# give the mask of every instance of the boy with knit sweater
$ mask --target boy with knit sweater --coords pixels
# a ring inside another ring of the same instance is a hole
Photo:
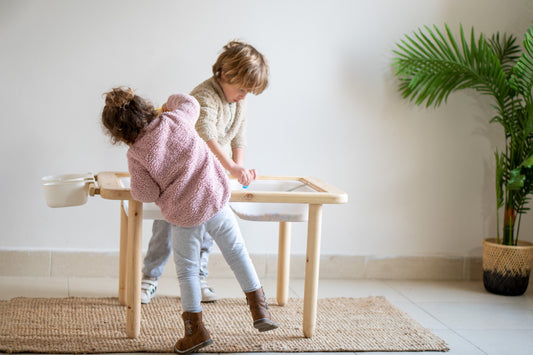
[[[163,108],[163,113],[159,115],[151,104],[128,90],[116,88],[106,94],[106,104],[102,113],[102,122],[114,143],[123,142],[130,146],[127,153],[129,171],[131,176],[131,193],[136,200],[144,202],[155,202],[161,209],[163,215],[171,224],[172,245],[181,294],[185,335],[175,343],[174,351],[181,354],[193,352],[212,343],[210,336],[202,321],[202,312],[199,275],[200,247],[204,233],[208,232],[213,237],[234,273],[249,303],[255,328],[263,332],[279,327],[271,317],[261,285],[247,251],[234,215],[228,205],[231,191],[225,170],[206,144],[198,135],[194,127],[200,108],[198,103],[192,96],[181,94],[170,96]]]
[[[249,44],[237,41],[230,41],[223,49],[212,69],[213,76],[193,89],[191,93],[200,103],[200,116],[196,124],[196,129],[225,169],[245,187],[256,178],[256,170],[243,168],[244,152],[246,145],[246,104],[245,97],[250,92],[257,95],[263,92],[268,84],[268,66],[263,55]],[[169,222],[162,220],[153,221],[152,235],[144,261],[141,299],[143,303],[148,303],[155,294],[158,279],[161,275],[164,267],[171,254],[170,231]],[[209,254],[213,244],[213,239],[205,232],[202,242],[200,260],[200,275],[202,302],[212,302],[218,299],[214,291],[207,283],[208,272],[207,267]]]

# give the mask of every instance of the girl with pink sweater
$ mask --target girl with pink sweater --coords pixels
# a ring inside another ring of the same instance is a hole
[[[102,115],[102,122],[114,143],[126,143],[129,147],[127,154],[129,171],[131,176],[131,194],[137,200],[143,202],[155,202],[161,209],[163,216],[171,224],[172,240],[176,270],[180,286],[185,336],[177,341],[174,350],[181,354],[189,353],[213,343],[203,323],[199,274],[200,250],[203,235],[206,231],[212,236],[235,275],[249,303],[255,328],[262,332],[278,328],[270,313],[263,290],[247,251],[235,217],[228,204],[231,191],[225,170],[195,129],[195,124],[199,114],[199,104],[191,95],[179,94],[170,96],[160,116],[149,102],[134,94],[131,89],[116,88],[106,94],[106,102]]]

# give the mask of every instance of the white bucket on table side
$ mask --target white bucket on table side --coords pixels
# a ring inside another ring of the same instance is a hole
[[[60,207],[68,207],[82,205],[87,202],[89,188],[89,184],[96,181],[92,173],[86,173],[84,174],[68,174],[48,176],[42,177],[41,181],[46,202],[48,206],[53,208]]]

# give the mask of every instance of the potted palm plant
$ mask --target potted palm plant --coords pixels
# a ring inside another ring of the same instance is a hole
[[[522,49],[517,45],[515,36],[497,33],[488,38],[482,34],[476,37],[473,27],[468,37],[460,26],[458,39],[446,24],[442,32],[435,26],[421,28],[411,36],[407,35],[398,43],[394,53],[393,64],[394,72],[399,80],[399,90],[403,97],[419,105],[435,108],[444,103],[452,92],[465,89],[471,89],[493,98],[494,115],[489,122],[500,124],[504,131],[504,148],[494,151],[495,163],[496,211],[497,225],[496,238],[483,240],[483,277],[485,288],[492,293],[508,295],[520,295],[526,291],[533,260],[533,244],[519,240],[521,218],[529,209],[528,205],[533,189],[533,25],[526,31]]]

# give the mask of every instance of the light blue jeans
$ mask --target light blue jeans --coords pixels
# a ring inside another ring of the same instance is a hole
[[[171,237],[171,224],[165,220],[154,220],[152,228],[152,236],[149,242],[147,253],[144,259],[142,272],[144,277],[152,278],[157,280],[162,275],[165,266],[172,252]],[[213,245],[213,240],[207,232],[203,237],[200,254],[200,267],[199,276],[204,279],[208,276],[207,266],[209,258],[209,254]]]
[[[249,256],[236,219],[230,207],[226,205],[223,209],[208,221],[198,226],[187,228],[174,225],[171,226],[172,238],[172,245],[177,274],[180,286],[182,307],[184,312],[202,312],[199,270],[200,266],[200,251],[203,237],[206,232],[210,234],[217,244],[221,252],[237,279],[243,292],[253,292],[261,287],[256,271]]]

